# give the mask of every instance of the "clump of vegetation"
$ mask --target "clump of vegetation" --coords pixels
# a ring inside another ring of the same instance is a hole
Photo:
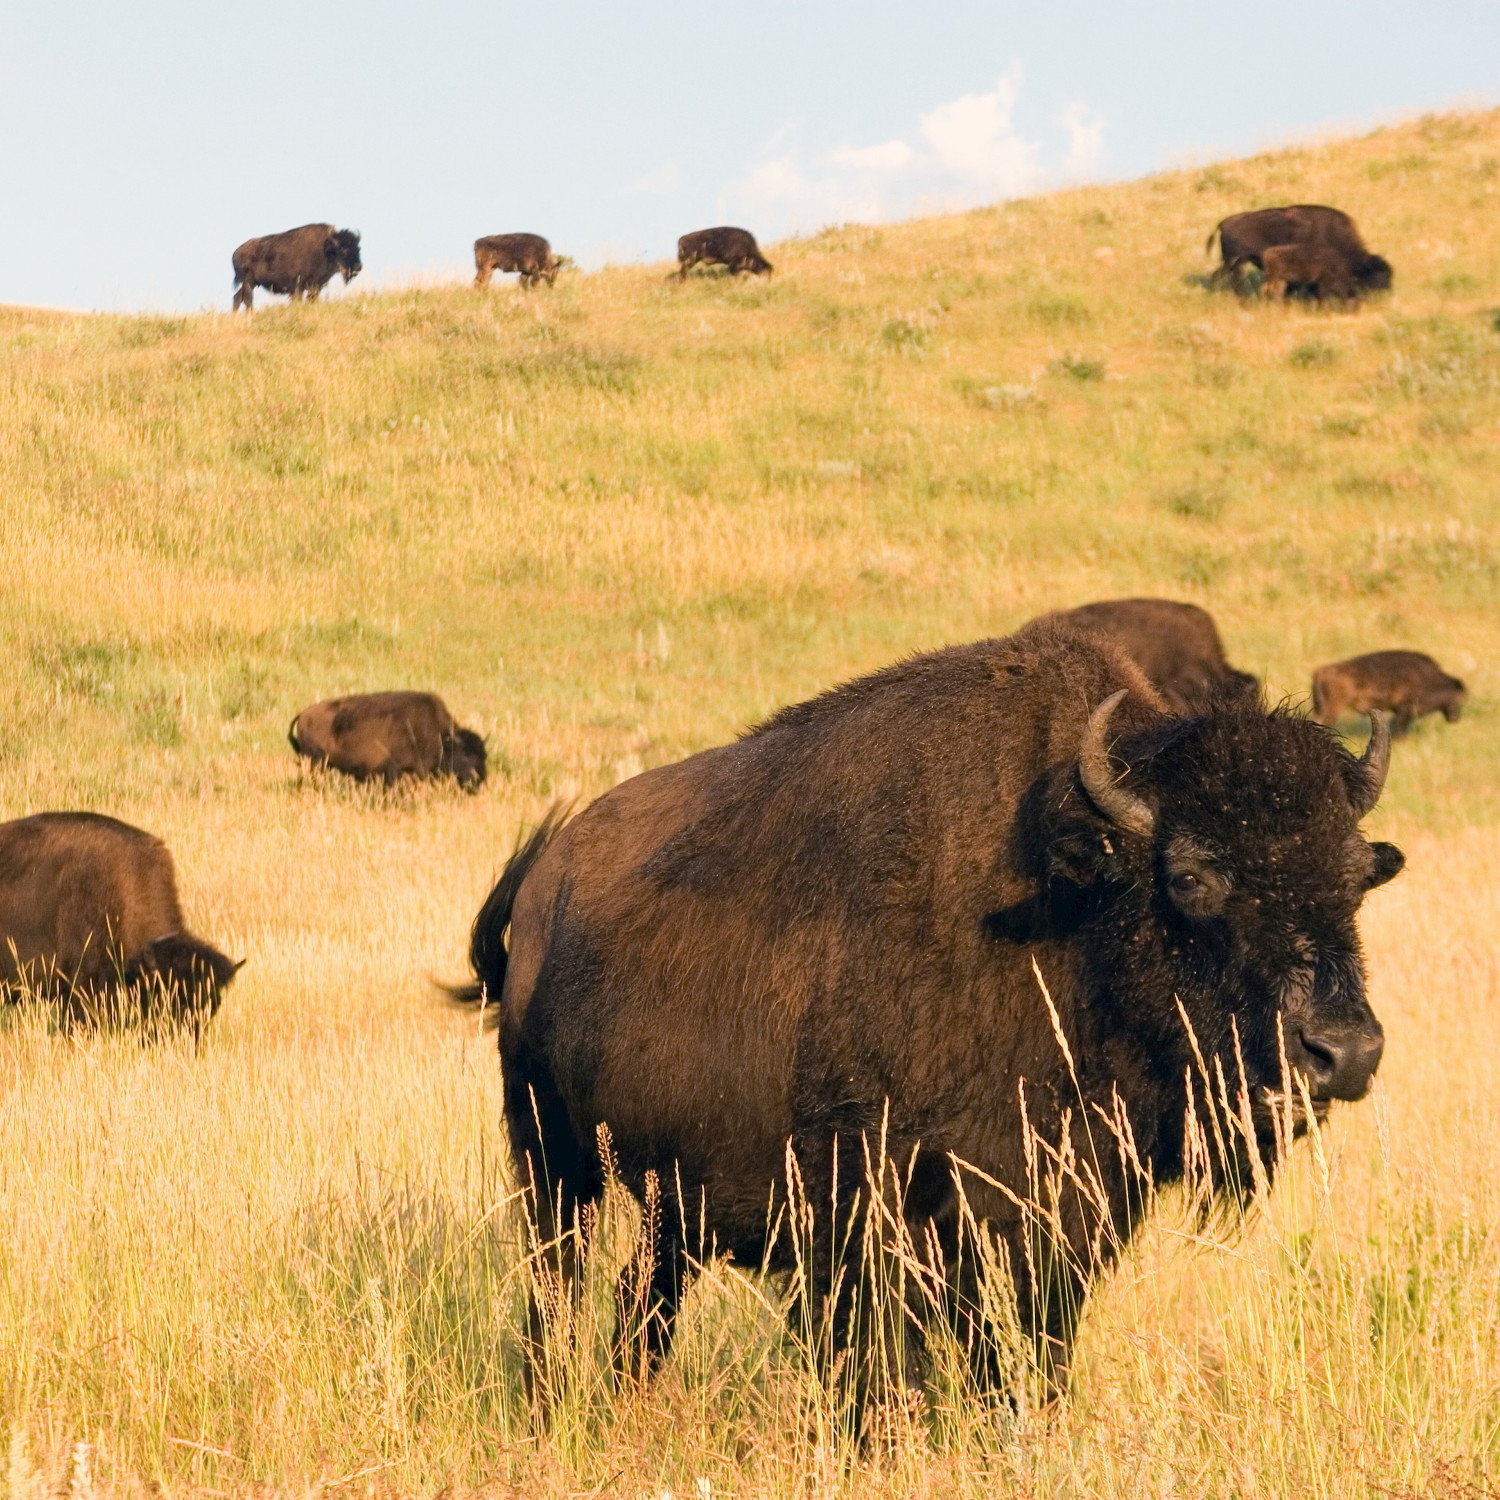
[[[1050,362],[1049,369],[1055,374],[1069,377],[1080,382],[1104,381],[1106,371],[1105,363],[1101,360],[1088,359],[1070,354],[1065,354]]]

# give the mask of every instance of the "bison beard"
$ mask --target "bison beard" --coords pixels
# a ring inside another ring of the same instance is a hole
[[[948,1287],[939,1299],[984,1388],[1003,1383],[972,1255],[961,1255],[960,1199],[1002,1246],[1044,1377],[1061,1388],[1084,1290],[1128,1238],[1143,1208],[1140,1173],[1158,1185],[1183,1177],[1195,1141],[1184,1123],[1222,1068],[1259,1161],[1225,1159],[1217,1184],[1273,1166],[1283,1047],[1317,1111],[1366,1092],[1383,1040],[1367,1001],[1354,915],[1365,892],[1400,869],[1400,853],[1357,832],[1383,783],[1389,744],[1381,723],[1358,762],[1323,728],[1243,696],[1196,718],[1174,718],[1128,657],[1102,638],[1041,622],[1015,636],[917,657],[778,714],[741,740],[625,781],[565,827],[556,813],[515,855],[476,920],[471,955],[478,984],[497,1005],[507,1126],[548,1276],[569,1284],[580,1234],[604,1188],[603,1127],[621,1180],[653,1208],[640,1252],[621,1278],[619,1361],[638,1334],[647,1364],[665,1355],[689,1269],[684,1215],[742,1266],[789,1270],[798,1256],[785,1212],[790,1194],[814,1211],[807,1285],[839,1290],[810,1311],[827,1351],[847,1350],[856,1406],[873,1359],[855,1311],[856,1273],[835,1280],[838,1225],[847,1268],[862,1265],[864,1160],[882,1146],[904,1186],[884,1194],[919,1246],[934,1246]],[[1027,1213],[1037,1151],[1073,1164],[1048,1219]],[[540,1373],[546,1321],[534,1307],[527,1369]],[[1132,1168],[1105,1130],[1128,1119]]]

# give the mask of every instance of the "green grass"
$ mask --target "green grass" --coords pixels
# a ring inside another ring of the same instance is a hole
[[[11,1430],[10,1493],[52,1493],[81,1462],[101,1492],[159,1483],[170,1493],[518,1486],[522,1493],[749,1493],[1462,1495],[1494,1473],[1500,1375],[1494,1036],[1500,593],[1499,113],[1456,115],[1200,169],[873,230],[847,225],[776,247],[774,280],[667,282],[665,266],[562,275],[553,291],[422,286],[232,316],[92,317],[0,310],[0,810],[93,807],[153,828],[172,844],[192,926],[249,960],[203,1050],[56,1037],[37,1016],[11,1015],[0,1049],[0,1418]],[[723,740],[776,707],[910,651],[1009,630],[1044,609],[1139,592],[1198,601],[1214,611],[1234,662],[1297,697],[1318,663],[1389,645],[1428,650],[1472,688],[1463,722],[1424,721],[1398,750],[1378,825],[1413,854],[1408,874],[1373,901],[1365,933],[1390,1045],[1378,1099],[1336,1117],[1325,1181],[1314,1163],[1243,1230],[1225,1235],[1170,1203],[1088,1314],[1076,1392],[1051,1416],[987,1425],[956,1396],[875,1459],[808,1436],[817,1394],[753,1283],[718,1267],[690,1305],[685,1349],[650,1395],[614,1398],[592,1383],[548,1440],[529,1427],[510,1341],[525,1271],[498,1214],[508,1195],[493,1046],[435,1000],[428,976],[459,977],[468,923],[519,827],[547,805]],[[433,688],[490,741],[495,775],[476,799],[435,787],[390,795],[302,778],[284,741],[287,721],[314,697],[399,686]],[[1205,292],[1203,236],[1234,208],[1298,199],[1339,203],[1396,267],[1396,291],[1350,315]]]

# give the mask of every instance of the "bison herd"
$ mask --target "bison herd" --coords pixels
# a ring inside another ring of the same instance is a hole
[[[1334,298],[1354,307],[1366,293],[1389,291],[1394,276],[1389,261],[1369,250],[1349,214],[1325,205],[1297,205],[1241,212],[1225,218],[1209,233],[1207,250],[1218,240],[1222,262],[1209,279],[1209,285],[1246,291],[1252,272],[1259,273],[1261,294],[1278,300],[1299,294],[1320,302]],[[258,287],[296,299],[317,299],[323,287],[338,273],[346,283],[362,270],[359,233],[323,222],[249,240],[235,250],[232,257],[236,288],[232,309],[252,308],[253,291]],[[474,241],[475,288],[487,288],[495,272],[517,273],[521,287],[529,289],[544,281],[551,287],[561,269],[573,264],[571,257],[555,255],[547,239],[532,232],[486,235]],[[679,281],[696,265],[722,265],[730,275],[772,273],[750,230],[719,225],[680,236],[677,247]]]
[[[232,253],[235,287],[232,310],[252,309],[254,289],[260,288],[298,300],[317,300],[324,286],[338,273],[348,282],[362,270],[359,233],[321,223],[247,240]],[[518,274],[520,286],[529,289],[544,281],[551,287],[561,269],[574,263],[570,257],[555,255],[546,237],[530,233],[507,233],[480,237],[474,242],[475,288],[486,288],[495,272]],[[690,268],[699,264],[724,266],[730,274],[768,274],[774,269],[760,252],[753,234],[739,227],[722,226],[688,233],[678,240],[679,279],[685,279]]]
[[[1006,1387],[995,1309],[964,1228],[980,1222],[1002,1251],[1044,1382],[1061,1390],[1087,1287],[1127,1244],[1155,1188],[1189,1176],[1232,1198],[1271,1178],[1288,1140],[1332,1105],[1367,1093],[1384,1049],[1354,921],[1363,897],[1402,869],[1401,851],[1359,832],[1385,786],[1392,736],[1426,711],[1458,717],[1465,689],[1419,652],[1386,651],[1317,669],[1311,717],[1265,705],[1257,679],[1230,666],[1213,618],[1195,605],[1148,598],[1105,601],[1038,617],[1011,636],[923,654],[780,711],[734,742],[624,780],[573,819],[556,807],[513,854],[472,924],[471,982],[449,992],[497,1025],[509,1140],[542,1286],[527,1325],[525,1370],[541,1410],[550,1400],[549,1323],[572,1297],[580,1245],[611,1176],[646,1204],[641,1241],[619,1280],[615,1356],[618,1372],[642,1377],[669,1352],[677,1310],[698,1262],[687,1254],[688,1227],[744,1266],[804,1270],[804,1285],[831,1290],[797,1304],[849,1375],[850,1412],[874,1393],[869,1323],[840,1261],[866,1266],[865,1239],[894,1214],[937,1269],[945,1290],[911,1313],[913,1369],[938,1318],[968,1351],[980,1390]],[[0,987],[53,999],[70,1022],[205,1021],[240,965],[185,927],[171,854],[149,833],[92,813],[44,813],[0,825]],[[447,776],[471,792],[485,780],[486,745],[429,692],[388,692],[318,701],[295,716],[289,743],[311,766],[382,784]],[[1067,1170],[1042,1219],[1033,1210],[1040,1149]],[[1327,726],[1353,712],[1370,715],[1369,743],[1357,758]],[[1212,1153],[1195,1119],[1222,1106],[1238,1120]],[[889,1191],[867,1180],[872,1141],[895,1168]],[[1123,1145],[1100,1152],[1101,1121]]]
[[[1011,636],[919,655],[780,711],[735,741],[626,779],[573,818],[555,807],[510,858],[471,926],[471,981],[450,993],[483,1007],[498,1031],[508,1137],[540,1276],[524,1349],[528,1381],[543,1407],[554,1384],[548,1329],[574,1294],[579,1249],[612,1177],[646,1207],[640,1239],[617,1285],[616,1370],[643,1376],[669,1352],[679,1304],[699,1262],[687,1254],[688,1228],[743,1266],[802,1272],[797,1304],[862,1406],[878,1366],[858,1289],[870,1242],[895,1218],[935,1266],[940,1292],[911,1309],[905,1336],[919,1367],[936,1319],[960,1342],[981,1391],[1007,1387],[995,1306],[965,1235],[977,1223],[1000,1249],[1044,1382],[1062,1388],[1087,1287],[1127,1244],[1155,1188],[1192,1176],[1232,1198],[1271,1178],[1288,1137],[1370,1089],[1385,1040],[1369,1001],[1355,917],[1365,895],[1400,872],[1401,851],[1360,833],[1387,780],[1391,740],[1427,712],[1459,718],[1466,687],[1418,651],[1383,650],[1316,669],[1308,715],[1265,704],[1258,679],[1231,666],[1212,616],[1192,604],[1139,597],[1042,614]],[[52,999],[68,1021],[205,1020],[241,965],[185,927],[171,854],[149,833],[92,813],[44,813],[0,825],[0,989]],[[486,744],[432,693],[403,691],[329,698],[297,713],[287,738],[309,767],[385,785],[446,777],[472,793],[486,780]],[[1350,300],[1391,285],[1391,269],[1337,209],[1299,206],[1234,215],[1220,223],[1218,284],[1240,288],[1257,269],[1269,294]],[[361,270],[358,234],[316,223],[235,250],[236,309],[260,287],[301,299]],[[475,286],[510,271],[528,288],[569,264],[536,234],[478,239]],[[772,271],[749,232],[727,226],[682,236],[678,276],[705,262],[756,275]],[[1369,715],[1369,740],[1356,758],[1330,728],[1345,714]],[[1211,1151],[1198,1120],[1221,1108],[1237,1121]],[[1054,1185],[1044,1214],[1036,1212],[1039,1159]],[[872,1142],[894,1175],[870,1177]]]

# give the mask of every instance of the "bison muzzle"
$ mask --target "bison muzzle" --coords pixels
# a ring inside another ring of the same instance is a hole
[[[1196,717],[1175,716],[1126,654],[1103,638],[1043,621],[1011,637],[921,655],[778,713],[742,739],[624,781],[567,824],[554,814],[517,852],[476,918],[470,951],[476,986],[496,1008],[510,1145],[549,1276],[572,1278],[578,1236],[611,1171],[652,1208],[640,1250],[621,1278],[616,1360],[648,1366],[665,1354],[691,1265],[683,1244],[688,1221],[742,1267],[790,1270],[798,1253],[785,1211],[790,1197],[816,1208],[805,1275],[829,1295],[811,1314],[856,1381],[874,1364],[854,1293],[866,1234],[877,1235],[859,1165],[881,1145],[900,1177],[899,1211],[916,1245],[931,1247],[949,1284],[940,1305],[983,1388],[1008,1381],[963,1225],[970,1212],[1001,1243],[1045,1380],[1063,1386],[1083,1292],[1128,1240],[1149,1193],[1189,1173],[1203,1136],[1190,1125],[1231,1098],[1230,1149],[1203,1181],[1232,1193],[1273,1172],[1291,1119],[1366,1094],[1384,1043],[1368,999],[1355,917],[1364,895],[1401,869],[1401,853],[1358,832],[1385,780],[1390,740],[1380,719],[1360,760],[1324,728],[1244,694]],[[1045,1215],[1032,1214],[1037,1152],[1079,1166]],[[546,1322],[535,1309],[527,1357],[540,1373]],[[1129,1130],[1131,1166],[1100,1121]]]

